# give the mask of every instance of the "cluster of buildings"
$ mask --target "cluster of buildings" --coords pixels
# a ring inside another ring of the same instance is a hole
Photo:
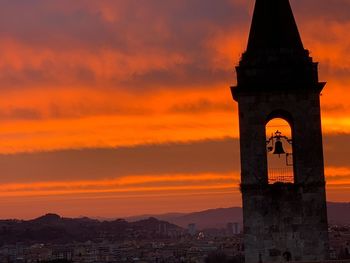
[[[62,262],[97,263],[117,262],[138,263],[179,263],[183,262],[194,263],[205,263],[208,256],[215,254],[224,254],[226,258],[235,260],[231,262],[244,262],[244,256],[243,235],[241,234],[240,225],[236,223],[228,223],[225,229],[209,229],[198,231],[195,224],[189,224],[186,233],[178,233],[178,235],[170,233],[167,238],[163,238],[129,239],[121,241],[108,241],[108,239],[98,241],[78,242],[63,244],[27,244],[5,245],[0,248],[0,262],[7,263]],[[330,251],[330,260],[339,260],[350,259],[350,225],[342,226],[334,225],[329,227]]]
[[[330,259],[337,260],[350,260],[350,225],[341,226],[335,225],[334,225],[329,228],[330,254],[329,252]]]
[[[0,262],[8,263],[12,262],[16,263],[51,262],[76,262],[87,263],[122,262],[149,263],[154,262],[160,263],[164,262],[169,263],[185,262],[202,263],[210,254],[219,252],[224,254],[228,257],[238,257],[242,258],[242,248],[241,236],[224,237],[216,238],[206,238],[203,236],[197,235],[194,237],[189,236],[178,239],[158,240],[134,240],[109,243],[111,242],[94,243],[90,241],[83,243],[75,243],[62,245],[46,244],[37,244],[25,246],[20,244],[8,246],[4,246],[0,248]]]

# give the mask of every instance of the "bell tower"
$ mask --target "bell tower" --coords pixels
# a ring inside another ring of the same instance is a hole
[[[328,230],[320,109],[320,94],[325,84],[318,81],[318,64],[312,60],[307,50],[303,46],[292,11],[289,0],[256,0],[252,23],[247,47],[237,67],[237,86],[232,87],[233,98],[238,102],[239,107],[241,166],[241,188],[243,203],[245,256],[246,263],[294,261],[320,261],[328,258]],[[284,121],[291,133],[287,135],[277,127],[272,133],[266,134],[269,123],[277,119]],[[285,167],[275,169],[268,161],[270,157],[276,157]]]

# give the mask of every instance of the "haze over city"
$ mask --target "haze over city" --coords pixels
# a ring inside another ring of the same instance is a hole
[[[0,218],[33,218],[49,212],[57,213],[63,216],[120,217],[149,213],[186,212],[221,207],[241,206],[237,104],[233,102],[229,87],[235,84],[235,67],[245,49],[254,1],[231,0],[123,1],[77,1],[14,0],[1,2],[0,45],[0,139],[0,212]],[[350,84],[350,3],[345,0],[334,1],[316,0],[300,1],[290,0],[305,47],[312,51],[311,56],[320,63],[319,69],[320,81],[328,81],[321,98],[322,121],[328,201],[348,202],[350,195],[350,117],[350,98],[348,91]]]

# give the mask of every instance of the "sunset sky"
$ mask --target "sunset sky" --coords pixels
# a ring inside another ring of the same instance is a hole
[[[238,123],[237,104],[232,100],[229,87],[236,83],[235,66],[246,46],[253,8],[253,0],[35,0],[0,0],[0,190],[0,218],[32,218],[50,212],[58,213],[64,216],[86,216],[117,217],[148,213],[181,212],[220,207],[240,206]],[[319,69],[320,81],[328,81],[321,98],[327,185],[327,197],[329,201],[350,201],[350,0],[291,0],[292,5],[305,48],[309,49],[314,60],[320,62]]]

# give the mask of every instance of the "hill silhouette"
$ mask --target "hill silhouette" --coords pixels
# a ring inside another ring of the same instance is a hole
[[[23,220],[0,220],[0,246],[6,244],[15,244],[19,242],[24,243],[48,243],[61,244],[73,242],[100,241],[98,240],[106,239],[111,241],[116,240],[121,240],[131,238],[160,238],[165,237],[166,233],[161,231],[164,229],[181,231],[181,228],[173,224],[153,218],[149,218],[134,222],[128,222],[122,219],[110,221],[99,221],[95,219],[85,218],[64,218],[54,214],[48,214],[32,220],[25,221]]]

